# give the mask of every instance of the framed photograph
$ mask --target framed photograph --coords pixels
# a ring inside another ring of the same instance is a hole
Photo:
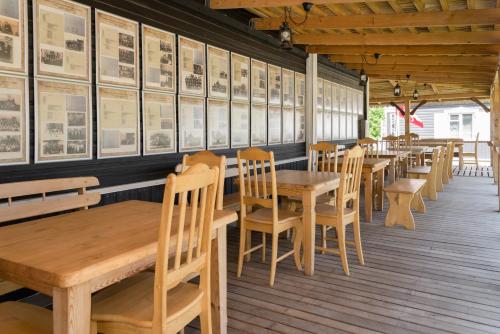
[[[63,79],[90,82],[91,78],[91,7],[67,0],[35,0],[33,9],[34,27],[34,66],[35,76],[44,77],[54,77]]]
[[[332,112],[331,110],[327,110],[325,109],[323,113],[323,140],[328,141],[332,140]]]
[[[96,48],[96,62],[97,66],[96,71],[97,83],[103,85],[112,85],[139,88],[138,46],[139,26],[138,22],[133,21],[99,10],[95,10]]]
[[[306,93],[305,82],[305,74],[301,73],[295,72],[295,107],[300,108],[305,107],[305,97]]]
[[[179,109],[179,152],[197,151],[205,149],[205,98],[186,96],[178,96],[179,102],[178,101]]]
[[[208,97],[227,100],[229,99],[229,73],[230,69],[229,56],[229,51],[218,48],[208,45],[207,48],[207,64],[208,86]]]
[[[318,141],[322,141],[324,138],[323,125],[324,121],[323,116],[324,112],[323,108],[319,108],[319,106],[316,110],[316,138]]]
[[[282,122],[283,132],[282,130],[283,136],[282,140],[284,144],[290,143],[294,143],[294,108],[283,107],[282,112],[282,116],[283,120]]]
[[[27,74],[28,70],[27,60],[28,38],[28,31],[27,0],[2,0],[0,3],[0,72],[10,72],[18,74]]]
[[[339,102],[339,139],[347,139],[347,126],[346,105],[346,87],[342,86],[339,85],[338,90],[339,98],[338,96]]]
[[[163,92],[176,93],[176,64],[177,60],[176,55],[176,45],[175,34],[142,24],[142,42],[143,90],[155,90]]]
[[[176,97],[172,94],[164,94],[156,92],[143,91],[142,95],[143,115],[143,155],[152,155],[170,153],[176,152]]]
[[[295,99],[294,73],[293,71],[286,69],[282,68],[282,73],[283,84],[282,95],[283,107],[294,107]]]
[[[268,106],[268,145],[282,144],[281,135],[282,137],[282,113],[281,106]]]
[[[267,104],[267,63],[259,61],[255,59],[251,59],[251,70],[252,74],[251,89],[251,99],[252,103]]]
[[[325,111],[330,110],[332,110],[332,84],[330,81],[324,80],[323,94],[324,96],[323,103],[324,109]]]
[[[268,64],[268,105],[277,105],[281,106],[281,99],[282,81],[281,68],[274,65]]]
[[[305,142],[306,138],[306,127],[305,114],[305,110],[304,106],[299,108],[295,108],[295,142],[298,143]]]
[[[237,148],[246,147],[250,146],[250,107],[249,103],[241,102],[231,102],[231,148]]]
[[[354,138],[353,137],[352,125],[353,123],[353,90],[349,88],[347,88],[346,99],[346,103],[347,129],[347,133],[346,135],[348,139]]]
[[[110,158],[140,155],[139,140],[139,108],[139,91],[135,90],[106,87],[97,87],[97,96],[98,102],[97,106],[98,118],[98,158]]]
[[[250,61],[249,57],[243,56],[235,53],[231,53],[231,96],[233,101],[249,101],[250,91],[249,93],[250,85]]]
[[[263,146],[267,144],[267,106],[259,104],[252,104],[251,109],[251,146]]]
[[[92,159],[92,97],[91,86],[86,83],[74,83],[37,79],[35,83],[35,163],[75,160]]]
[[[29,164],[29,133],[28,78],[1,75],[0,78],[0,165]]]
[[[324,103],[324,80],[320,78],[318,78],[317,81],[317,103],[316,101],[317,108],[319,108],[323,109]]]
[[[224,100],[208,99],[207,102],[207,149],[222,149],[229,148],[230,144],[229,139],[229,101]]]
[[[332,140],[336,140],[340,139],[339,120],[340,117],[339,112],[339,86],[336,84],[332,84]]]
[[[179,94],[200,96],[205,97],[206,58],[205,44],[182,36],[178,36],[179,60]]]

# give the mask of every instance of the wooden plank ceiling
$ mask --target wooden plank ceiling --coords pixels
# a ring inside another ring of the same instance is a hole
[[[370,103],[385,103],[394,98],[393,88],[398,82],[402,88],[402,100],[411,96],[415,88],[420,92],[420,100],[461,100],[473,98],[487,98],[499,63],[500,41],[500,0],[323,0],[311,1],[314,5],[305,23],[300,24],[306,16],[300,0],[211,0],[209,5],[214,9],[228,9],[243,8],[256,16],[253,22],[254,29],[267,31],[278,30],[283,21],[285,6],[290,8],[293,19],[288,22],[293,31],[293,43],[303,45],[308,52],[327,55],[331,61],[344,64],[347,68],[359,71],[363,68],[370,77]],[[383,55],[378,61],[372,56],[376,53]]]

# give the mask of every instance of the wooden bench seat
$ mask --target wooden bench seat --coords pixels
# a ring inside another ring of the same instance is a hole
[[[5,334],[53,334],[52,317],[52,312],[47,309],[25,303],[17,302],[6,302],[4,303],[0,303],[0,333]]]
[[[419,166],[411,168],[407,171],[407,173],[418,174],[430,174],[431,172],[431,166]],[[431,162],[432,164],[432,161]]]
[[[426,208],[422,198],[421,192],[427,181],[423,179],[401,179],[384,188],[385,191],[389,200],[389,210],[385,222],[385,226],[393,226],[397,224],[405,226],[406,229],[415,229],[415,224],[411,209],[415,209],[419,212],[424,213],[426,212]]]

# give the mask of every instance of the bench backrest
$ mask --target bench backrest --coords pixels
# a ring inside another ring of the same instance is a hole
[[[54,213],[75,209],[88,209],[89,206],[99,203],[101,198],[99,193],[87,193],[86,188],[100,185],[98,179],[94,177],[78,177],[74,178],[65,178],[18,182],[0,184],[0,200],[7,202],[0,204],[0,223]],[[76,191],[59,196],[46,196],[50,193],[70,191],[71,189]],[[28,196],[33,196],[33,198],[23,198]]]

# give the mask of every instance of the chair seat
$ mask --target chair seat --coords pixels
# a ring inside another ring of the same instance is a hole
[[[154,273],[148,272],[144,272],[124,280],[123,281],[101,291],[92,298],[92,320],[97,321],[125,323],[142,327],[152,327],[152,323],[154,306]],[[188,283],[181,283],[168,292],[167,303],[167,324],[170,319],[174,319],[185,310],[189,310],[193,304],[199,303],[203,295],[202,291],[196,285]]]
[[[5,302],[0,304],[0,333],[5,334],[50,334],[53,332],[52,319],[52,312],[47,309],[25,303],[17,302]]]
[[[326,204],[321,204],[317,205],[315,210],[316,212],[316,216],[325,217],[325,218],[334,219],[337,217],[337,208],[334,206]],[[352,209],[348,208],[344,208],[344,216],[349,216],[354,214],[355,213]]]
[[[418,166],[407,170],[407,173],[412,174],[430,174],[431,170],[431,167],[429,166]]]
[[[272,209],[268,208],[263,208],[255,211],[247,215],[245,219],[248,221],[252,222],[268,224],[272,224]],[[289,222],[293,220],[300,219],[302,215],[301,213],[295,212],[289,210],[283,209],[278,209],[278,224]]]

